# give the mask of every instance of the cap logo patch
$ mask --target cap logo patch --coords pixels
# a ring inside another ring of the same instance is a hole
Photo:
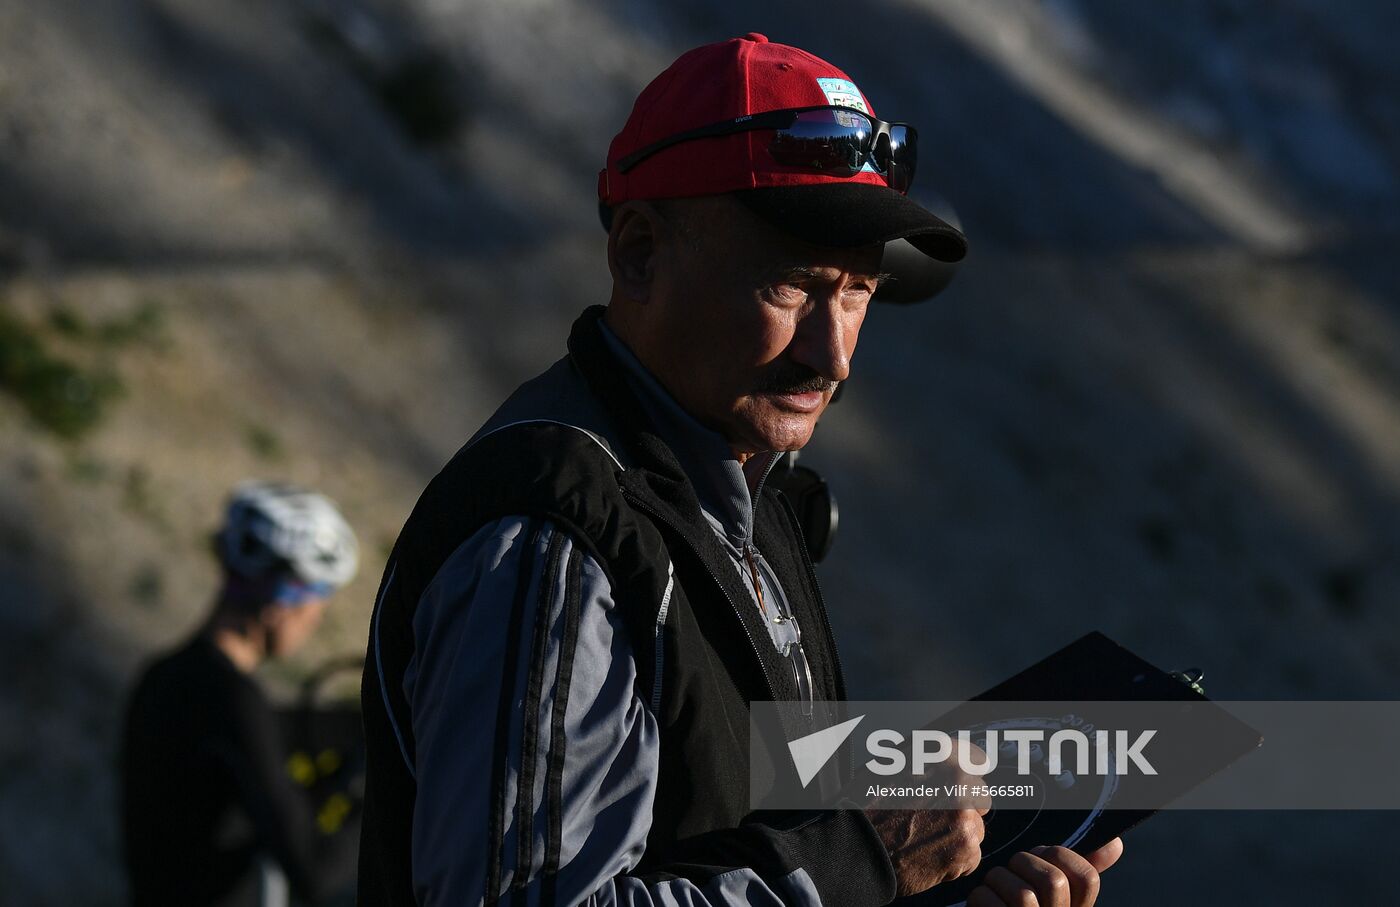
[[[853,82],[846,79],[834,78],[816,78],[818,85],[831,105],[855,109],[868,114],[868,110],[861,94]]]

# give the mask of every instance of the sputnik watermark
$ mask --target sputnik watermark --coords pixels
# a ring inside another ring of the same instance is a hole
[[[986,776],[999,767],[1003,742],[1016,753],[1016,774],[1025,776],[1031,774],[1034,745],[1047,741],[1044,729],[987,730],[976,743],[970,730],[956,731],[956,738],[944,731],[924,729],[912,731],[909,758],[902,750],[906,736],[897,730],[881,729],[866,736],[866,748],[873,757],[865,763],[867,769],[878,775],[896,775],[909,770],[920,776],[933,767],[955,759],[959,769],[969,775]],[[1095,729],[1092,739],[1082,730],[1068,728],[1053,732],[1048,739],[1048,772],[1057,776],[1066,769],[1063,757],[1066,746],[1072,746],[1075,754],[1075,774],[1126,775],[1134,768],[1145,775],[1157,775],[1157,769],[1144,757],[1144,748],[1157,733],[1155,729],[1140,730],[1130,741],[1131,731]]]
[[[859,702],[810,704],[755,703],[751,716],[751,801],[754,808],[807,809],[878,803],[883,808],[967,808],[977,799],[995,798],[998,807],[1013,810],[1159,810],[1259,746],[1260,734],[1210,702],[997,702],[980,700],[966,703]]]
[[[969,729],[951,734],[942,730],[918,729],[907,735],[895,729],[881,728],[869,732],[864,739],[869,759],[863,764],[868,771],[881,776],[896,776],[907,772],[921,778],[940,765],[954,764],[964,774],[981,778],[996,772],[1005,754],[1013,757],[1015,774],[1029,778],[1036,764],[1044,759],[1049,776],[1062,786],[1067,775],[1125,775],[1134,770],[1149,776],[1159,773],[1145,755],[1145,748],[1156,734],[1155,728],[1136,731],[1096,729],[1090,734],[1076,728],[1064,728],[1047,734],[1046,729],[988,729],[976,737]],[[994,797],[1024,798],[1037,796],[1037,784],[1033,782],[1018,784],[924,784],[899,786],[867,785],[866,796],[873,798],[893,797],[960,801]],[[788,748],[803,789],[808,787],[866,716],[862,715],[788,742]],[[1073,758],[1073,769],[1067,768],[1066,750]],[[1039,745],[1044,744],[1048,759]]]
[[[871,758],[864,765],[875,774],[893,776],[909,770],[918,775],[953,758],[961,772],[982,777],[998,769],[1003,743],[1014,750],[1017,774],[1030,775],[1033,758],[1039,759],[1034,745],[1046,741],[1045,729],[988,730],[975,744],[972,731],[962,730],[953,735],[941,730],[918,729],[912,732],[909,756],[904,753],[905,735],[897,730],[885,728],[873,731],[864,739]],[[1139,730],[1130,742],[1130,731],[1096,729],[1092,738],[1082,730],[1067,727],[1048,735],[1048,771],[1055,776],[1065,771],[1064,751],[1069,746],[1074,752],[1076,774],[1125,775],[1134,767],[1144,775],[1157,775],[1157,770],[1144,755],[1145,747],[1157,733],[1155,729]],[[863,719],[863,715],[789,742],[788,747],[803,787],[809,784]]]

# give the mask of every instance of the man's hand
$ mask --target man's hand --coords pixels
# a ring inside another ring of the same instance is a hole
[[[865,811],[886,849],[896,874],[898,898],[913,895],[939,884],[965,876],[976,869],[982,858],[980,846],[985,834],[983,819],[992,804],[988,797],[972,797],[951,800],[962,809],[886,810],[880,808],[878,799]],[[962,771],[957,760],[953,759],[941,764],[922,779],[936,779],[936,786],[978,785],[980,779]],[[973,761],[981,762],[987,757],[980,747],[968,743]]]
[[[916,894],[936,885],[967,875],[979,865],[981,858],[980,845],[985,833],[982,817],[988,810],[984,807],[979,809],[905,810],[866,809],[866,813],[884,844],[896,874],[898,897]]]
[[[997,867],[988,872],[982,885],[972,891],[966,902],[968,907],[1092,907],[1099,893],[1100,883],[1099,874],[1114,864],[1123,853],[1122,839],[1116,839],[1084,857],[1065,847],[1041,847],[1015,854],[1005,867]]]

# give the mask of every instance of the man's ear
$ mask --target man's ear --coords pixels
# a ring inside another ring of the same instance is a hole
[[[636,302],[646,304],[650,295],[658,249],[658,232],[661,226],[660,216],[655,207],[644,201],[629,201],[614,210],[608,243],[608,260],[615,291]]]

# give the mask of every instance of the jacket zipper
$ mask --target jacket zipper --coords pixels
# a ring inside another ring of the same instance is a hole
[[[845,693],[844,673],[828,615],[822,591],[818,582],[801,526],[789,502],[780,495],[788,519],[798,538],[802,561],[806,569],[810,585],[815,595],[826,636],[827,643],[831,651],[834,663],[837,685],[837,693],[844,697]]]
[[[773,605],[779,620],[792,622],[798,638],[794,643],[797,648],[796,655],[790,650],[782,655],[791,664],[795,685],[802,704],[802,712],[810,727],[814,714],[815,690],[809,661],[801,644],[801,624],[793,613],[784,614],[779,606],[784,596],[780,595]],[[784,453],[773,453],[752,493],[752,522],[751,536],[757,525],[757,510],[761,503],[763,487]],[[756,550],[750,540],[746,542],[745,550],[757,582],[761,583],[758,569],[754,563]],[[819,598],[821,593],[814,581],[814,575],[809,572],[809,577],[813,579],[813,586]],[[805,555],[805,541],[801,540],[799,531],[799,541]],[[756,591],[762,605],[761,591]],[[823,613],[826,609],[821,605]],[[769,619],[765,613],[765,620]]]
[[[732,597],[701,554],[689,541],[682,530],[671,520],[625,487],[623,493],[625,497],[642,510],[669,527],[692,550],[710,578],[720,590],[725,599],[738,619],[760,668],[770,700],[777,701],[776,693],[767,667],[749,628]]]
[[[783,595],[777,596],[773,603],[771,617],[762,592],[763,580],[758,564],[759,556],[756,547],[746,541],[743,551],[755,589],[755,594],[765,623],[781,624],[790,623],[797,637],[784,649],[779,650],[781,656],[790,663],[803,715],[810,720],[814,713],[814,685],[809,662],[802,644],[801,623],[791,611],[785,612],[782,608]]]

